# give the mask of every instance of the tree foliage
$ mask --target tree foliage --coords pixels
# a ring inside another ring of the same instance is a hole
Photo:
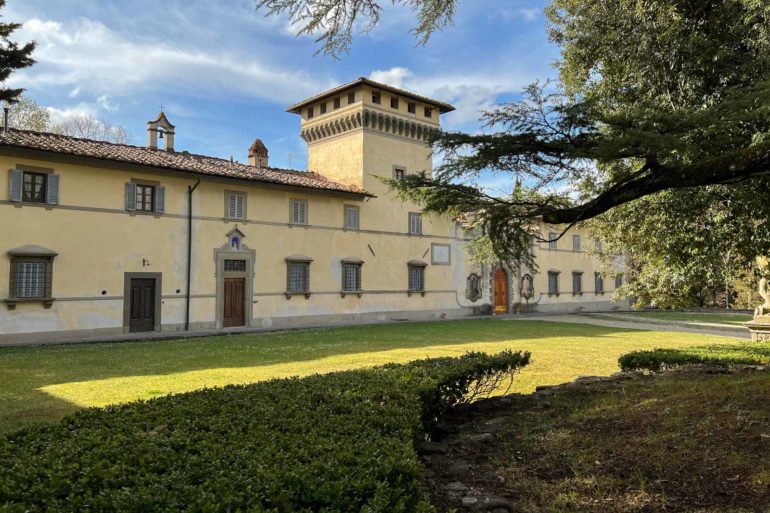
[[[36,46],[36,42],[29,42],[22,45],[10,39],[13,33],[23,25],[16,23],[10,23],[0,22],[0,84],[4,84],[0,89],[0,101],[11,103],[15,102],[25,89],[18,88],[9,88],[4,85],[14,71],[28,67],[34,64],[34,60],[31,56]],[[0,0],[0,11],[5,7],[6,1]]]
[[[9,110],[9,127],[18,129],[48,132],[75,137],[125,144],[129,139],[129,134],[125,126],[113,125],[104,119],[99,119],[88,113],[80,113],[66,118],[57,122],[52,121],[49,109],[28,96],[22,94]]]
[[[349,49],[355,32],[368,32],[376,26],[383,11],[380,0],[257,0],[257,8],[265,10],[268,15],[286,15],[293,26],[297,26],[297,35],[310,35],[316,37],[316,42],[321,45],[319,51],[335,57]],[[421,44],[425,44],[436,30],[442,29],[451,23],[458,0],[392,0],[392,3],[406,6],[414,12],[417,18],[417,25],[412,32]]]

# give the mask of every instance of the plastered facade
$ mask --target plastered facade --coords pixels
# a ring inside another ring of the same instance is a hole
[[[308,168],[339,182],[359,186],[376,197],[292,187],[269,187],[256,183],[127,165],[106,166],[51,154],[28,155],[0,149],[0,174],[24,165],[50,169],[60,176],[60,198],[57,206],[12,202],[7,186],[0,190],[0,343],[43,341],[87,334],[109,335],[126,333],[126,276],[136,273],[161,274],[159,330],[184,330],[187,300],[188,188],[200,181],[192,196],[192,232],[189,328],[195,330],[221,328],[221,281],[217,253],[229,245],[227,234],[236,229],[243,233],[241,252],[249,252],[251,283],[245,327],[283,327],[360,320],[454,317],[486,312],[495,299],[490,275],[496,266],[470,263],[464,248],[470,236],[457,221],[424,215],[421,235],[408,234],[408,213],[421,211],[419,206],[398,201],[378,177],[392,177],[395,166],[410,173],[432,172],[432,157],[420,127],[439,128],[439,109],[416,100],[416,113],[407,112],[410,97],[399,98],[399,109],[390,109],[390,93],[382,92],[380,104],[373,104],[370,86],[354,87],[355,103],[347,104],[348,92],[341,94],[341,107],[333,109],[333,96],[320,101],[328,102],[327,115],[301,116],[302,132],[367,110],[411,122],[389,128],[376,121],[333,131],[308,141]],[[611,302],[614,280],[606,278],[604,295],[593,292],[593,272],[600,270],[596,257],[584,251],[552,250],[536,247],[540,272],[533,275],[535,296],[527,302],[542,310],[611,309],[620,306]],[[53,265],[52,303],[48,309],[39,302],[20,302],[12,308],[1,305],[9,299],[10,259],[6,252],[31,243],[57,252]],[[165,189],[165,208],[162,214],[130,212],[124,206],[125,183],[133,181],[160,183]],[[287,256],[297,254],[311,257],[309,295],[287,295]],[[342,258],[362,259],[362,294],[341,294]],[[245,219],[227,219],[223,208],[226,191],[242,192],[246,197]],[[408,261],[425,261],[425,294],[408,294]],[[290,224],[290,203],[294,198],[308,201],[308,225]],[[519,294],[520,278],[527,270],[514,269],[510,271],[510,311],[524,301]],[[471,272],[482,276],[482,296],[474,302],[466,298],[466,279]],[[359,207],[359,230],[344,229],[343,217],[346,204]],[[547,269],[561,270],[563,293],[548,295]],[[433,265],[432,245],[449,246],[449,265]],[[570,273],[575,269],[584,271],[583,294],[571,295]],[[433,108],[431,119],[424,116],[424,108]],[[569,233],[559,243],[564,246],[572,239]],[[584,236],[585,246],[594,243]]]

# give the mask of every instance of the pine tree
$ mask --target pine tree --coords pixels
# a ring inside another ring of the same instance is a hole
[[[10,39],[11,35],[23,25],[16,23],[10,23],[0,22],[0,83],[5,84],[8,79],[14,71],[28,67],[34,64],[35,62],[31,55],[37,44],[33,41],[22,45]],[[16,88],[0,87],[0,101],[8,103],[13,103],[17,101],[19,96],[23,93],[24,89],[20,88]],[[6,1],[0,0],[0,11],[5,7]]]

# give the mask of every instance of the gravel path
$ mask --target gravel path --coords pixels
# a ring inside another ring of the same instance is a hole
[[[528,314],[520,315],[501,316],[500,320],[506,321],[527,320],[540,320],[548,322],[557,322],[587,324],[618,328],[626,328],[653,331],[684,332],[701,334],[707,336],[732,337],[742,339],[751,339],[749,330],[743,327],[727,328],[729,327],[710,328],[706,326],[694,326],[683,323],[670,322],[662,323],[640,322],[619,316],[618,320],[601,319],[580,314],[562,315],[537,315]]]

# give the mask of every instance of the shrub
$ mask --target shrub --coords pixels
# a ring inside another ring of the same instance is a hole
[[[619,365],[623,371],[642,371],[659,372],[663,370],[694,364],[703,364],[721,367],[726,367],[745,364],[750,365],[763,365],[770,364],[770,343],[752,343],[747,342],[732,344],[719,344],[681,349],[658,349],[643,351],[635,351],[624,355],[619,358]]]
[[[530,354],[507,352],[492,356],[473,352],[463,357],[419,361],[408,364],[212,389],[101,409],[84,410],[55,424],[25,430],[0,439],[0,510],[12,512],[63,511],[141,511],[368,512],[426,512],[431,510],[419,486],[419,467],[413,445],[450,408],[486,390],[528,363]]]

